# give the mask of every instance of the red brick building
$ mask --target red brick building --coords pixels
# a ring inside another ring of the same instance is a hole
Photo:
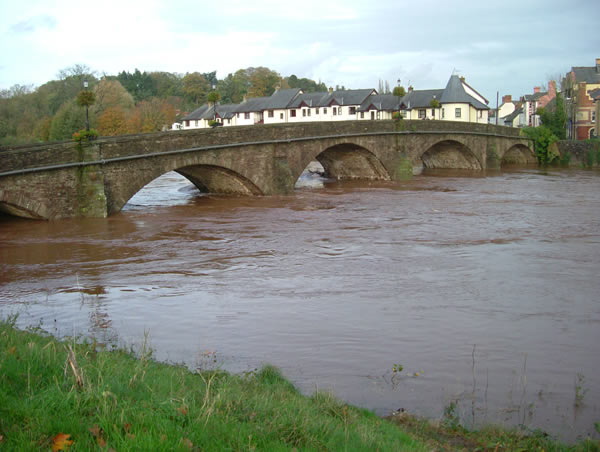
[[[600,58],[596,58],[596,62],[595,66],[587,67],[572,67],[571,71],[567,73],[563,83],[565,95],[567,114],[567,135],[568,139],[583,140],[598,136],[597,123],[597,104],[595,104],[592,92],[596,92],[600,87]]]

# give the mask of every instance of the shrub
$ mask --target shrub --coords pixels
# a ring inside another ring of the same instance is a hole
[[[74,133],[72,137],[74,142],[75,141],[79,143],[86,141],[90,141],[94,140],[98,137],[98,133],[95,129],[91,129],[87,131],[84,129]]]

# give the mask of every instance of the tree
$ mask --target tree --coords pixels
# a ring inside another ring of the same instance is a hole
[[[560,93],[556,93],[555,101],[551,101],[545,108],[541,108],[536,111],[540,118],[542,125],[548,128],[557,139],[562,140],[566,139],[566,132],[567,116],[564,101]]]
[[[209,93],[207,97],[208,102],[210,102],[214,104],[218,103],[221,97],[218,91],[213,91]]]
[[[73,133],[84,128],[85,128],[86,123],[84,110],[78,106],[74,100],[66,101],[53,118],[50,126],[49,135],[49,140],[62,140],[71,139]]]
[[[133,109],[135,105],[133,97],[122,85],[118,80],[110,80],[106,78],[102,78],[94,88],[94,92],[96,96],[96,102],[94,108],[95,113],[98,115],[102,114],[108,108],[118,107],[126,111]]]
[[[248,78],[250,85],[248,92],[248,97],[257,97],[270,96],[279,85],[281,88],[282,79],[280,74],[265,67],[258,67],[256,68],[249,68],[246,70],[249,76]]]
[[[98,118],[98,131],[101,136],[114,136],[130,133],[128,117],[122,107],[118,106],[112,106],[107,108],[106,108]]]
[[[556,161],[560,156],[552,152],[551,153],[550,145],[559,140],[548,127],[542,125],[538,127],[527,127],[522,129],[523,134],[530,138],[534,141],[534,147],[537,160],[539,165],[547,165]]]
[[[200,105],[205,103],[210,87],[210,82],[200,73],[194,72],[192,73],[187,73],[183,78],[183,91],[185,99],[195,105]]]
[[[403,97],[406,95],[406,91],[404,87],[400,86],[396,86],[393,91],[393,95],[397,97]]]
[[[125,71],[118,74],[117,79],[122,85],[133,97],[136,102],[148,99],[156,95],[156,91],[153,78],[146,72],[141,72],[136,68],[133,74]]]
[[[172,123],[175,117],[175,110],[172,105],[157,98],[153,98],[149,100],[140,102],[137,106],[129,123],[129,130],[134,133],[142,133],[160,131],[166,126]]]

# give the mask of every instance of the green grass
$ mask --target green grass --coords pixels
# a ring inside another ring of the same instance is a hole
[[[97,351],[95,344],[60,342],[49,336],[16,330],[10,322],[0,322],[0,450],[51,450],[58,433],[68,434],[73,442],[68,450],[97,450],[101,447],[120,451],[135,450],[365,450],[426,450],[424,445],[388,422],[367,411],[346,405],[328,394],[318,393],[311,397],[303,396],[272,366],[246,376],[237,376],[218,371],[194,373],[183,367],[156,363],[143,349],[138,358],[124,351]],[[67,360],[69,346],[73,351],[73,366]]]
[[[450,417],[438,423],[401,414],[382,420],[369,411],[347,405],[327,393],[317,393],[309,397],[303,396],[272,365],[240,377],[219,371],[190,372],[187,368],[155,362],[143,343],[137,357],[123,350],[99,351],[97,344],[59,341],[43,333],[16,330],[13,321],[0,321],[0,451],[59,450],[58,434],[69,434],[70,450],[158,451],[162,450],[275,451],[289,450],[374,451],[561,451],[591,452],[600,450],[598,441],[588,440],[571,446],[558,443],[542,433],[526,436],[517,432],[491,427],[475,432],[465,430]]]

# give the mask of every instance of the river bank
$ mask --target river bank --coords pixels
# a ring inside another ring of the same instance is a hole
[[[219,371],[191,371],[185,367],[154,362],[150,350],[143,343],[136,352],[117,349],[106,351],[99,343],[71,340],[59,341],[40,330],[22,331],[14,328],[14,319],[0,322],[0,450],[90,450],[98,447],[109,450],[390,450],[398,451],[451,450],[523,450],[590,451],[599,449],[598,441],[588,441],[569,446],[556,442],[541,434],[529,437],[503,430],[483,430],[479,432],[468,432],[452,422],[451,416],[436,424],[400,414],[382,420],[370,411],[349,406],[325,392],[303,397],[273,366],[238,376]]]

